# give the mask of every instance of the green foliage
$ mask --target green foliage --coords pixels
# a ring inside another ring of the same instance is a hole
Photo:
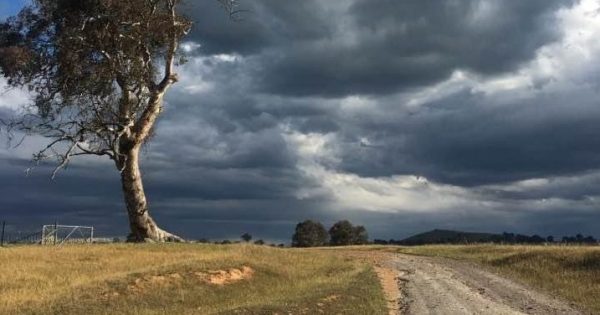
[[[354,228],[352,224],[346,220],[336,222],[330,229],[329,232],[331,240],[330,239],[330,244],[336,246],[350,245],[353,244],[354,236]]]
[[[310,220],[305,221],[297,224],[295,231],[295,233],[292,238],[292,247],[312,247],[323,246],[327,244],[328,235],[326,230],[321,223]]]
[[[368,243],[368,234],[365,227],[363,226],[355,226],[354,229],[354,244],[359,245],[363,245]]]
[[[157,1],[135,0],[126,1],[86,0],[35,0],[15,17],[0,25],[0,69],[12,86],[28,86],[34,93],[37,107],[42,115],[55,115],[64,114],[64,107],[76,108],[82,112],[94,106],[104,106],[103,110],[117,112],[115,98],[119,92],[116,86],[137,93],[141,98],[146,97],[161,83],[154,83],[162,62],[171,62],[171,53],[181,38],[190,30],[191,22],[178,15],[173,17],[171,11],[178,1]]]
[[[330,244],[334,246],[357,245],[368,244],[368,234],[364,226],[353,226],[350,222],[346,220],[336,222],[330,229],[329,232],[331,240],[330,239]]]

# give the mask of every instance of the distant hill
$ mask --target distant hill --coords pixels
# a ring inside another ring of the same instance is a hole
[[[374,239],[372,243],[383,245],[415,245],[438,244],[462,244],[485,243],[518,244],[531,244],[554,243],[571,244],[600,245],[600,241],[591,236],[584,237],[581,233],[574,236],[565,236],[560,240],[556,239],[552,236],[542,237],[536,234],[531,236],[521,234],[509,233],[505,232],[501,234],[467,232],[448,230],[436,229],[431,231],[415,235],[402,240],[393,240],[395,239],[386,240]]]
[[[477,243],[500,242],[503,240],[503,235],[498,234],[466,232],[458,231],[436,229],[431,231],[422,233],[412,236],[400,241],[401,244],[408,245],[438,244],[459,243]]]

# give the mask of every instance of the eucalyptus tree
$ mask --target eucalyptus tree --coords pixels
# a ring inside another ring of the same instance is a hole
[[[72,158],[83,155],[105,156],[111,159],[119,172],[131,230],[129,241],[182,241],[179,237],[159,228],[150,215],[142,181],[139,163],[140,149],[149,139],[164,106],[163,100],[170,87],[178,81],[176,67],[182,60],[178,47],[185,36],[191,31],[192,22],[178,11],[181,0],[32,0],[19,14],[0,23],[0,70],[11,88],[27,88],[32,96],[32,102],[26,106],[20,114],[4,122],[8,129],[28,135],[40,135],[49,139],[49,144],[34,155],[34,161],[57,159],[57,166],[52,176],[70,162]],[[234,0],[218,0],[233,14]]]

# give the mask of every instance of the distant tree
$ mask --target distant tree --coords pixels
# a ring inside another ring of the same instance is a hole
[[[515,242],[519,244],[525,244],[530,242],[530,237],[526,235],[518,234],[515,237]]]
[[[130,226],[129,241],[144,242],[182,241],[182,238],[160,229],[151,216],[143,185],[139,162],[141,148],[152,136],[157,119],[164,110],[163,100],[168,90],[179,80],[174,67],[185,60],[179,57],[179,43],[191,31],[192,22],[183,15],[178,7],[181,0],[30,0],[18,15],[0,22],[0,72],[11,88],[27,88],[31,95],[32,102],[22,109],[22,115],[3,122],[7,129],[29,135],[38,135],[48,139],[48,145],[34,155],[34,162],[55,158],[57,166],[53,174],[68,165],[72,158],[83,155],[105,156],[111,159],[119,173]],[[230,1],[222,0],[227,8],[232,8]]]
[[[350,222],[346,220],[336,222],[329,230],[330,240],[330,244],[334,246],[355,245],[368,244],[368,234],[364,226],[353,226]]]
[[[323,246],[327,244],[328,239],[328,235],[326,230],[321,223],[310,220],[305,221],[297,224],[296,226],[294,235],[292,237],[292,247],[312,247]]]
[[[353,244],[355,234],[353,224],[346,220],[336,222],[329,230],[330,240],[330,244],[334,246],[340,246],[349,245]]]
[[[578,234],[574,236],[566,236],[562,237],[562,243],[569,244],[589,244],[591,245],[596,244],[599,242],[593,236],[589,236],[585,237],[581,234]]]
[[[583,239],[583,243],[591,245],[592,244],[596,244],[597,242],[597,240],[592,236],[588,236]]]
[[[373,242],[374,244],[379,245],[386,245],[391,244],[386,240],[378,239],[374,239]]]
[[[229,244],[231,244],[233,243],[229,240],[224,240],[220,243],[225,245]]]
[[[547,237],[546,240],[548,243],[554,243],[554,237],[551,235]]]
[[[368,234],[365,227],[363,226],[355,226],[354,229],[353,234],[354,232],[353,240],[353,244],[358,245],[363,245],[368,243]]]
[[[252,240],[252,236],[248,233],[245,233],[241,235],[241,239],[245,241],[246,242],[248,242]]]
[[[261,239],[257,240],[254,242],[254,244],[259,245],[263,245],[266,243]]]
[[[542,243],[546,240],[545,239],[538,235],[534,235],[530,237],[529,243],[538,244]]]

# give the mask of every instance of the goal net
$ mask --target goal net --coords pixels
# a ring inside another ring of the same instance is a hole
[[[67,243],[92,243],[94,235],[94,228],[89,226],[80,226],[58,225],[43,225],[42,230],[41,245],[61,245]]]

